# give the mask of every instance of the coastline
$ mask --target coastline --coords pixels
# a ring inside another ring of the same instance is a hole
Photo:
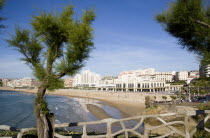
[[[48,91],[47,90],[46,95],[56,95],[70,97],[82,98],[93,99],[103,101],[118,109],[123,113],[123,117],[127,117],[141,115],[143,112],[145,108],[145,106],[143,102],[138,99],[139,100],[135,100],[129,99],[132,97],[130,97],[125,100],[125,97],[121,96],[120,98],[119,96],[115,94],[113,97],[113,92],[105,92],[78,90],[59,89],[59,90],[52,91]],[[15,91],[19,92],[32,94],[36,94],[37,90],[38,89],[16,89],[9,87],[0,87],[0,90]]]

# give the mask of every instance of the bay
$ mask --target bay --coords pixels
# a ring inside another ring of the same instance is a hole
[[[127,108],[125,105],[115,104],[97,100],[91,99],[81,98],[69,97],[53,95],[48,95],[45,97],[51,111],[55,114],[55,124],[66,123],[83,122],[101,120],[107,118],[114,118],[119,119],[121,118],[134,116],[139,114],[144,109],[140,108],[136,109],[132,109],[128,106]],[[0,125],[7,125],[19,128],[27,128],[36,126],[35,118],[33,110],[33,106],[35,97],[35,95],[21,92],[17,92],[2,90],[0,90]],[[92,131],[103,132],[106,130],[105,125],[101,125],[95,126],[88,127],[88,131]],[[132,121],[126,125],[131,127],[134,126],[136,123]],[[81,131],[81,128],[75,128],[71,130]],[[120,129],[119,127],[115,126],[115,127]]]

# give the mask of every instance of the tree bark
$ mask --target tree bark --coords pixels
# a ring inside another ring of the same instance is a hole
[[[36,98],[34,104],[34,111],[36,119],[38,138],[53,138],[54,136],[54,115],[53,113],[49,113],[49,110],[47,106],[46,102],[44,98],[44,93],[45,95],[46,88],[40,86],[38,90]]]

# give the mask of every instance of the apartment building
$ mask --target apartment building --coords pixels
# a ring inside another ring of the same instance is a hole
[[[206,77],[210,77],[210,64],[206,65],[200,65],[199,69],[200,77],[202,78]]]
[[[99,85],[100,77],[100,75],[93,72],[90,72],[90,70],[83,70],[80,74],[76,74],[73,81],[73,87],[97,87],[95,86]]]

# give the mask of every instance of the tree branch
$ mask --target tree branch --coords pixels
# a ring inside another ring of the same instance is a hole
[[[202,21],[197,20],[193,20],[194,22],[203,26],[209,29],[210,29],[210,25]]]
[[[55,78],[59,79],[66,75],[66,73],[60,73],[56,75],[55,74]]]

